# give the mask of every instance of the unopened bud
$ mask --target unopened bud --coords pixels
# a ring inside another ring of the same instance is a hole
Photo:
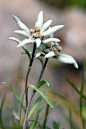
[[[56,58],[57,57],[59,56],[59,52],[57,50],[55,53]]]
[[[51,48],[51,43],[49,43],[48,42],[47,47]]]
[[[56,47],[52,47],[52,51],[54,52],[57,51]]]
[[[60,47],[59,45],[57,49],[59,50],[57,51],[59,51],[63,50],[62,49],[61,45]]]
[[[38,32],[40,31],[40,28],[39,27],[35,27],[35,31]]]
[[[40,38],[44,38],[44,35],[42,34],[40,34]]]
[[[34,33],[33,36],[34,38],[38,38],[38,34],[36,33]]]
[[[46,54],[51,50],[48,48],[46,49],[45,49],[42,51]]]
[[[36,31],[34,29],[30,29],[30,32],[33,33]]]

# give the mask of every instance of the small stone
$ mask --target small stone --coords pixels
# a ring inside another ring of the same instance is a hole
[[[39,27],[35,27],[35,31],[38,32],[40,31],[40,28]]]
[[[34,29],[30,29],[30,32],[33,33],[36,31]]]

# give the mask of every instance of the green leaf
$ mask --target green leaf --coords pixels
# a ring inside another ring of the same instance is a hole
[[[10,85],[5,82],[2,83],[4,84],[11,90],[15,97],[22,107],[25,112],[26,110],[26,109],[23,104],[21,100],[14,89],[13,89],[11,85]]]
[[[80,92],[72,82],[70,82],[67,78],[67,82],[74,88],[76,92],[80,94]],[[86,101],[86,96],[82,95],[82,96]]]
[[[34,129],[34,128],[36,125],[39,115],[39,114],[42,110],[44,107],[45,106],[41,106],[38,110],[36,114],[33,119],[34,120],[31,124],[29,129]]]
[[[27,86],[32,88],[42,96],[49,105],[53,108],[54,108],[54,107],[51,101],[47,95],[35,86],[31,85]]]
[[[81,96],[83,96],[84,86],[85,74],[85,57],[83,57],[83,66],[82,79],[81,87],[80,94],[80,113],[81,115],[83,104],[83,100],[82,102],[83,97]]]
[[[37,88],[39,88],[46,83],[48,87],[50,84],[48,81],[43,80],[41,81],[37,84]]]
[[[69,64],[73,64],[75,67],[76,68],[78,69],[78,65],[74,58],[72,56],[62,53],[60,53],[60,54],[57,58],[60,62]]]
[[[31,108],[31,109],[28,115],[28,121],[30,117],[34,111],[38,106],[42,99],[42,98],[43,97],[39,96]]]
[[[41,62],[42,66],[42,69],[44,67],[44,63],[42,57],[40,56],[36,58]]]
[[[46,127],[44,128],[46,129],[50,129],[52,128]]]
[[[29,51],[26,46],[22,46],[22,47],[28,56],[31,61],[31,55]],[[7,39],[15,41],[19,44],[21,41],[14,37],[10,37]]]
[[[54,121],[53,121],[52,125],[53,123],[53,128],[56,129],[60,129],[60,123],[58,123]]]
[[[5,100],[6,96],[5,95],[2,99],[0,107],[0,127],[3,127],[2,115],[2,111]]]

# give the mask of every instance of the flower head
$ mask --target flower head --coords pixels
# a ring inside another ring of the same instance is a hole
[[[13,40],[19,43],[17,46],[18,47],[22,47],[27,44],[31,44],[36,43],[37,48],[41,48],[41,52],[37,53],[36,56],[36,57],[41,56],[45,56],[43,57],[48,58],[52,57],[57,59],[61,62],[70,64],[74,64],[75,67],[78,68],[78,65],[74,58],[72,56],[62,53],[61,52],[62,48],[58,43],[61,41],[57,38],[53,38],[53,34],[58,30],[59,30],[65,26],[63,25],[59,25],[52,27],[50,27],[50,26],[52,22],[52,20],[49,20],[43,24],[43,11],[40,11],[37,17],[37,22],[36,20],[34,29],[30,29],[15,16],[13,16],[13,17],[17,24],[20,28],[22,30],[17,30],[13,32],[21,34],[23,35],[27,37],[27,38],[22,41],[20,41],[17,39],[13,37],[8,38],[12,40]]]
[[[43,11],[40,11],[37,17],[37,22],[36,20],[34,29],[30,29],[23,23],[18,19],[20,18],[17,18],[17,17],[13,15],[13,17],[17,24],[20,28],[22,30],[17,30],[13,32],[21,34],[29,38],[25,39],[18,44],[17,47],[21,47],[27,44],[34,43],[36,43],[37,48],[38,47],[42,44],[41,43],[47,44],[48,42],[55,41],[60,42],[60,40],[56,38],[47,38],[49,39],[45,38],[49,36],[52,34],[58,30],[59,30],[65,26],[63,25],[58,25],[50,28],[50,26],[52,22],[52,20],[49,20],[43,24]],[[10,39],[12,39],[11,37]]]

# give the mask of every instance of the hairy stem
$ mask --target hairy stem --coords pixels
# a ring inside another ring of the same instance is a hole
[[[47,103],[46,111],[45,112],[45,116],[43,124],[43,127],[41,128],[45,129],[45,128],[47,121],[47,116],[49,112],[49,105]]]
[[[28,77],[33,63],[35,53],[36,49],[36,44],[34,44],[33,49],[31,61],[30,61],[28,69],[26,76],[25,85],[25,90],[27,87]],[[26,106],[26,112],[27,114],[28,101],[28,88],[25,93]],[[23,123],[25,123],[23,128],[26,129],[27,129],[27,118],[25,114],[25,122]]]
[[[46,58],[45,62],[40,74],[39,78],[37,82],[37,85],[39,83],[42,77],[44,72],[49,58]]]
[[[26,76],[25,85],[25,90],[27,88],[27,84],[28,78],[32,65],[33,61],[36,48],[36,44],[34,44],[33,49],[31,61],[30,61],[28,69]],[[26,104],[26,109],[28,105],[28,89],[27,89],[25,94]]]
[[[31,97],[27,107],[26,112],[24,123],[23,129],[26,129],[27,127],[27,119],[30,108],[31,102],[33,97],[35,93],[34,91]],[[46,58],[44,66],[42,69],[38,80],[37,83],[38,84],[42,77],[47,64],[48,60],[48,58]]]

